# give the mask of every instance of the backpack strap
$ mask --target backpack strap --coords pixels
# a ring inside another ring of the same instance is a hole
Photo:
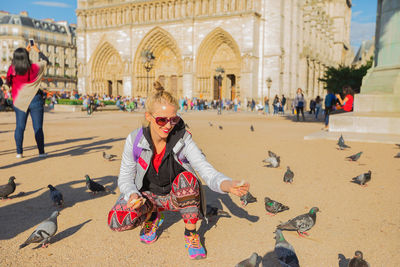
[[[142,151],[142,148],[140,148],[139,149],[138,144],[143,134],[143,128],[140,128],[135,138],[133,146],[133,157],[135,162],[137,162],[139,158]]]

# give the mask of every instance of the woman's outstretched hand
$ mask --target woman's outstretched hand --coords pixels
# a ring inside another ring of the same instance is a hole
[[[127,208],[131,208],[136,209],[140,208],[144,203],[146,200],[147,199],[143,198],[137,194],[136,193],[132,193],[134,194],[131,194],[127,204]]]
[[[244,195],[248,192],[250,185],[249,183],[235,180],[229,181],[230,180],[226,180],[221,183],[221,187],[222,191],[234,194],[234,195],[239,196],[239,197]]]

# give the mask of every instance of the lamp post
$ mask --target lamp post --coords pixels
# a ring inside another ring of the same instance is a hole
[[[222,81],[224,77],[225,73],[225,69],[220,66],[221,67],[217,67],[215,71],[216,71],[217,75],[216,74],[218,81],[219,99],[219,104],[218,115],[221,115],[222,113]]]
[[[269,76],[266,81],[267,86],[268,90],[268,99],[270,99],[270,89],[272,84],[272,80]]]
[[[148,97],[149,83],[149,73],[153,67],[154,65],[155,56],[154,55],[150,50],[143,50],[141,54],[142,60],[142,62],[147,73],[147,81],[146,94],[146,98]]]

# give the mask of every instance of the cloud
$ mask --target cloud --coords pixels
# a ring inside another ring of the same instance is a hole
[[[35,5],[37,5],[51,7],[67,8],[71,7],[71,6],[65,3],[60,2],[46,1],[36,1],[32,3]]]
[[[361,45],[362,41],[369,40],[371,40],[375,34],[375,23],[371,22],[367,23],[363,23],[352,21],[351,24],[351,28],[350,39],[351,45],[357,47],[357,48]]]
[[[363,13],[363,11],[356,11],[352,13],[352,18],[356,18],[357,17]]]

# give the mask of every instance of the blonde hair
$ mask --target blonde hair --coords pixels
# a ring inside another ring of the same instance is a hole
[[[163,104],[168,104],[174,106],[178,111],[178,107],[179,108],[177,99],[169,92],[166,91],[159,81],[155,81],[153,84],[155,90],[154,91],[146,100],[145,105],[145,111],[151,114],[154,112],[154,106],[156,103]],[[148,126],[149,122],[145,120],[144,119],[143,126]]]

